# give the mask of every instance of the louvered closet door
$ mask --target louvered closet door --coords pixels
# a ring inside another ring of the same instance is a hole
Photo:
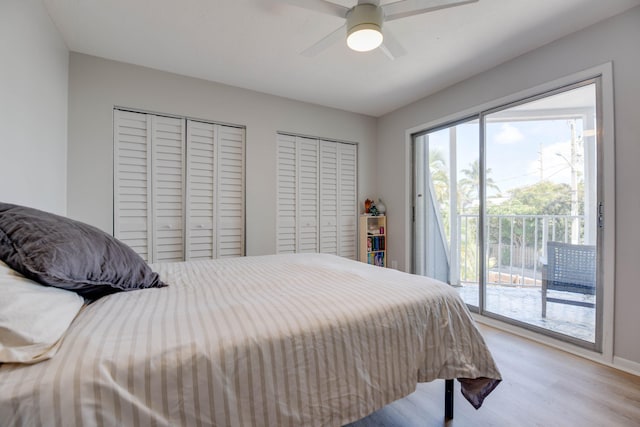
[[[338,159],[337,155],[338,151],[338,143],[330,141],[320,141],[320,167],[319,171],[320,175],[320,232],[319,236],[320,250],[323,253],[338,254]]]
[[[318,252],[319,248],[318,241],[319,187],[319,178],[318,169],[319,165],[318,140],[309,138],[297,137],[297,174],[298,178],[297,211],[298,215],[297,228],[298,241],[297,242],[297,252]]]
[[[277,253],[295,253],[297,250],[297,225],[297,169],[296,165],[297,153],[296,137],[282,134],[278,134],[277,139],[277,208],[276,231],[276,249]]]
[[[218,125],[218,169],[217,178],[218,182],[217,191],[217,257],[220,258],[240,256],[244,255],[244,229],[245,215],[244,210],[245,202],[244,197],[245,181],[244,162],[245,130],[240,128]]]
[[[216,193],[216,170],[215,166],[217,159],[216,147],[217,125],[209,123],[187,120],[187,229],[186,240],[187,260],[200,259],[210,259],[217,258],[216,231],[215,227]]]
[[[358,212],[357,201],[357,146],[354,144],[349,144],[337,143],[338,163],[338,214],[339,218],[338,222],[339,226],[338,235],[338,255],[356,260],[357,254],[357,216]]]
[[[154,235],[153,256],[153,262],[174,261],[184,260],[184,198],[185,128],[183,119],[158,116],[150,116],[152,120],[152,188]]]
[[[311,252],[330,253],[356,259],[357,253],[357,145],[278,134],[277,145],[277,202],[276,249],[278,253]]]
[[[145,114],[114,110],[114,236],[131,247],[146,261],[151,261],[153,239],[152,238],[152,222],[150,206],[151,202],[151,170],[150,166],[151,156],[151,119]]]

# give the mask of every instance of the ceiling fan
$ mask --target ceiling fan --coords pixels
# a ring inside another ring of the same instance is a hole
[[[378,47],[392,60],[407,53],[388,29],[382,30],[383,24],[389,21],[451,7],[475,2],[479,0],[403,0],[381,5],[379,0],[358,0],[357,4],[351,8],[324,0],[281,0],[289,4],[346,19],[346,23],[300,53],[304,56],[312,57],[344,38],[346,29],[347,45],[353,50],[363,52],[372,50]]]

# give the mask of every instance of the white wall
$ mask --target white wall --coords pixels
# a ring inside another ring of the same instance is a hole
[[[246,126],[246,246],[248,255],[275,253],[276,195],[276,131],[285,131],[359,143],[359,199],[363,200],[372,193],[374,177],[370,165],[375,163],[376,122],[374,118],[325,107],[300,102],[219,84],[85,55],[72,53],[70,58],[69,111],[68,216],[90,223],[112,233],[113,209],[113,136],[112,111],[114,106],[122,106],[138,109],[193,117]]]
[[[2,0],[0,4],[0,147],[0,201],[29,205],[84,220],[108,231],[112,231],[112,107],[117,105],[247,125],[247,253],[251,255],[274,252],[275,208],[275,132],[280,130],[360,142],[359,200],[379,194],[387,204],[389,227],[395,238],[389,240],[389,260],[398,260],[402,267],[409,255],[405,250],[409,235],[404,235],[408,219],[402,213],[408,201],[404,192],[407,167],[405,155],[405,130],[608,61],[614,63],[616,129],[616,248],[615,355],[636,368],[640,365],[640,313],[636,308],[640,297],[638,252],[640,207],[637,185],[640,180],[639,108],[640,100],[640,48],[640,7],[548,45],[376,120],[368,117],[78,54],[70,55],[40,0]],[[67,164],[67,113],[69,118],[68,169]]]
[[[61,214],[66,213],[67,120],[68,50],[40,0],[1,0],[0,8],[0,201],[26,205]]]
[[[535,86],[611,61],[614,69],[615,125],[616,234],[614,356],[627,362],[632,369],[640,369],[640,312],[637,308],[640,301],[640,264],[638,260],[640,236],[640,197],[637,189],[640,178],[640,115],[640,6],[629,11],[547,45],[380,118],[378,128],[377,170],[382,171],[377,180],[377,187],[388,208],[389,230],[398,230],[388,242],[389,260],[398,259],[401,266],[405,266],[410,255],[406,249],[411,236],[403,231],[409,226],[409,216],[404,208],[410,203],[405,194],[405,178],[409,173],[405,150],[405,130],[410,129]]]

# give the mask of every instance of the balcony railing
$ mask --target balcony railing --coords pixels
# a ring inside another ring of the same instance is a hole
[[[585,230],[585,216],[578,215],[486,215],[487,246],[485,253],[488,261],[487,276],[487,284],[510,286],[541,286],[541,265],[546,262],[546,251],[547,241],[555,241],[569,243],[588,243],[589,237],[594,234],[592,230]],[[459,281],[463,283],[479,283],[478,234],[478,215],[472,214],[457,215],[458,243],[452,247],[458,247],[458,260],[453,260],[452,265],[459,265]]]

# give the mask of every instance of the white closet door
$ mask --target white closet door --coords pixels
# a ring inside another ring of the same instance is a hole
[[[356,259],[357,253],[357,145],[282,134],[278,134],[277,143],[277,202],[276,249],[278,253],[313,252],[329,253]]]
[[[338,254],[338,159],[337,155],[338,151],[338,143],[331,141],[320,141],[320,204],[319,208],[320,216],[320,221],[319,240],[320,246],[319,251],[322,253]]]
[[[150,116],[152,120],[152,190],[154,231],[153,262],[174,261],[184,260],[184,198],[185,128],[183,119],[158,116]]]
[[[244,255],[244,243],[245,239],[244,232],[245,214],[244,209],[245,203],[244,196],[245,192],[244,169],[244,147],[245,131],[241,128],[217,125],[218,136],[217,207],[217,258],[240,256]]]
[[[298,181],[297,214],[298,212],[297,231],[298,238],[297,245],[297,252],[318,252],[319,247],[318,242],[319,186],[319,173],[318,169],[319,161],[318,147],[319,145],[318,140],[309,138],[297,137],[297,169]]]
[[[296,163],[297,154],[296,137],[282,134],[278,134],[277,139],[277,196],[276,241],[276,253],[295,253],[297,250],[297,228],[296,224],[297,210],[297,172]]]
[[[186,244],[186,260],[201,259],[210,259],[217,258],[216,231],[215,227],[216,195],[216,164],[217,158],[216,147],[217,125],[191,120],[187,120],[187,206]]]
[[[118,110],[114,110],[114,236],[131,247],[146,261],[151,261],[153,239],[152,235],[151,200],[151,170],[150,166],[151,156],[151,123],[146,114],[136,113]]]
[[[338,255],[356,260],[357,254],[357,219],[358,215],[357,198],[357,146],[353,144],[338,143],[337,145],[338,155],[338,214],[339,218],[338,243]]]

